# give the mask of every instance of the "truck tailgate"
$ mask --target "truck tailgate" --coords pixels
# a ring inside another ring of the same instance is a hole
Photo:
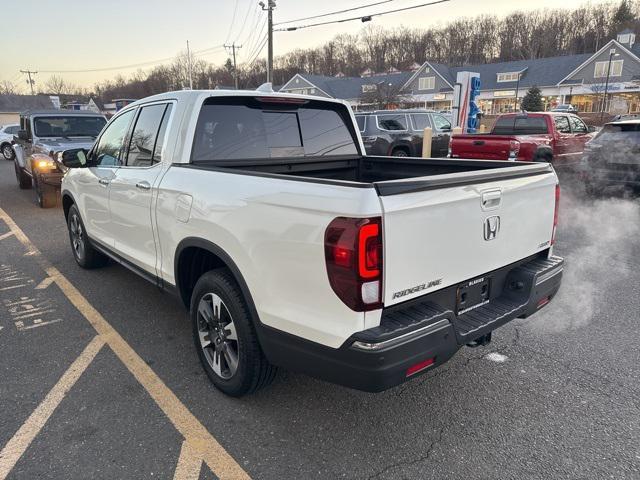
[[[510,143],[513,138],[508,136],[504,136],[488,134],[482,135],[454,135],[451,142],[451,149],[452,155],[458,158],[471,159],[506,160],[509,158]]]
[[[528,164],[511,167],[474,172],[389,181],[376,183],[383,210],[384,253],[384,305],[389,306],[449,286],[480,277],[486,273],[525,258],[549,247],[553,229],[556,177],[549,164]]]

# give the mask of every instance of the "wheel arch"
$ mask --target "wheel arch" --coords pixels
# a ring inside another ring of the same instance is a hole
[[[177,246],[174,258],[174,276],[178,295],[185,307],[189,309],[193,289],[199,277],[207,271],[217,268],[227,268],[240,288],[253,318],[260,324],[258,313],[249,288],[240,270],[230,255],[219,246],[208,240],[197,237],[189,237],[182,240]]]
[[[77,205],[75,199],[71,193],[65,190],[66,191],[62,191],[61,196],[62,203],[65,220],[68,220],[68,214],[70,209],[73,204]]]
[[[546,145],[540,145],[535,149],[532,160],[535,161],[548,161],[550,164],[553,159],[553,150],[550,146]]]

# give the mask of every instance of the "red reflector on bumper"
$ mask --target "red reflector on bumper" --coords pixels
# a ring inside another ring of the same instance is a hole
[[[537,307],[538,309],[541,308],[549,303],[551,299],[548,295],[547,297],[544,297],[538,302]]]
[[[435,363],[435,357],[428,359],[414,365],[408,368],[406,373],[406,377],[412,376],[413,375],[427,368]]]

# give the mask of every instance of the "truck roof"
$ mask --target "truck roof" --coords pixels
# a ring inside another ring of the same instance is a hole
[[[173,91],[155,95],[138,100],[124,107],[123,110],[128,108],[146,103],[163,100],[180,100],[184,101],[210,97],[245,97],[250,96],[254,97],[258,96],[263,97],[293,98],[300,99],[311,100],[348,105],[350,104],[344,100],[306,95],[285,93],[266,90],[220,90],[185,90]]]

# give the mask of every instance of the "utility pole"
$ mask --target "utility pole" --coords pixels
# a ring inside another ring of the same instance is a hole
[[[263,1],[259,2],[259,4],[263,10],[266,10],[268,14],[268,48],[267,71],[267,83],[273,83],[273,10],[276,6],[276,0],[267,0],[267,4],[266,7]]]
[[[611,48],[610,51],[609,59],[607,67],[607,71],[605,87],[602,100],[601,117],[601,121],[603,120],[605,112],[607,108],[607,101],[609,84],[611,69],[611,65],[613,57],[617,57],[621,55],[616,52],[615,48]]]
[[[30,86],[32,96],[33,94],[34,96],[34,88],[35,80],[33,80],[31,76],[32,74],[34,75],[38,73],[37,71],[21,70],[20,71],[20,72],[27,75],[28,76],[28,80],[27,82]]]
[[[233,59],[233,72],[235,89],[238,90],[238,75],[236,57],[236,51],[242,48],[242,45],[237,46],[236,47],[235,42],[230,45],[225,44],[224,47],[230,49],[232,53]]]
[[[187,39],[187,47],[188,65],[189,85],[189,86],[191,90],[193,89],[192,72],[192,64],[190,52],[189,42]]]

